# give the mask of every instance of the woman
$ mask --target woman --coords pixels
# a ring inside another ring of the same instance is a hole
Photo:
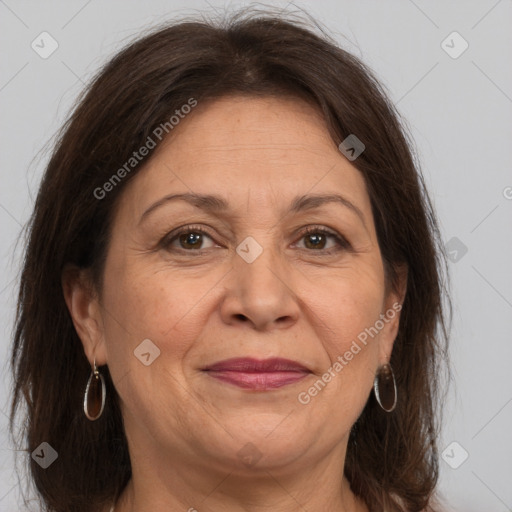
[[[448,351],[442,299],[444,269],[435,217],[398,115],[370,71],[362,63],[301,21],[268,14],[241,14],[224,23],[184,22],[163,27],[127,46],[100,71],[65,126],[43,177],[31,221],[20,289],[12,363],[15,381],[11,421],[24,398],[28,423],[26,433],[32,477],[47,511],[296,511],[439,511],[436,503],[439,363]]]

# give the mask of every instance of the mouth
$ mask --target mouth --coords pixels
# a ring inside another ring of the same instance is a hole
[[[273,358],[264,360],[260,360],[252,358],[234,358],[215,363],[202,369],[209,376],[218,380],[246,389],[261,391],[279,388],[300,381],[312,373],[308,368],[298,362],[280,358]]]

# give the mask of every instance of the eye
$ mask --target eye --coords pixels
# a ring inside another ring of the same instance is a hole
[[[161,246],[168,250],[172,248],[189,252],[193,250],[199,251],[206,248],[202,246],[202,244],[205,236],[211,240],[213,239],[204,229],[197,226],[186,226],[175,231],[166,236],[161,242]],[[178,247],[172,245],[175,241],[179,244]]]
[[[169,251],[174,250],[188,252],[200,252],[205,249],[211,248],[215,245],[213,243],[208,247],[204,247],[203,243],[206,238],[213,242],[212,236],[203,227],[191,225],[180,228],[176,231],[172,232],[161,241],[160,246]],[[301,232],[301,240],[305,238],[305,249],[309,249],[326,254],[330,254],[344,249],[349,251],[351,248],[349,242],[343,237],[332,231],[320,226],[310,226]],[[334,247],[326,248],[326,244],[329,238],[334,241]]]
[[[318,226],[310,226],[301,232],[301,240],[304,239],[306,248],[329,254],[344,249],[350,249],[351,247],[346,239],[335,232],[331,231],[326,228]],[[334,240],[336,246],[328,248],[325,248],[326,243],[329,238]]]

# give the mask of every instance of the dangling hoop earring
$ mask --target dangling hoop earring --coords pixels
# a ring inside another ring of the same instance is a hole
[[[104,377],[99,371],[96,365],[94,357],[94,367],[88,380],[85,392],[83,405],[85,414],[89,420],[94,421],[98,419],[102,414],[104,408],[106,392]]]
[[[397,391],[395,377],[391,365],[386,363],[379,368],[375,377],[373,386],[376,399],[382,409],[387,412],[391,412],[395,409],[397,402]]]

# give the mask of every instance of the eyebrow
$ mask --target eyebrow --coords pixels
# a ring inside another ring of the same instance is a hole
[[[214,213],[228,211],[230,206],[225,199],[217,195],[190,193],[180,193],[167,195],[154,203],[144,212],[139,220],[139,225],[151,213],[163,205],[172,201],[181,200],[207,212]],[[349,209],[359,217],[366,229],[367,228],[364,216],[361,210],[349,200],[341,195],[337,194],[309,194],[295,197],[291,203],[287,213],[296,213],[313,209],[331,203],[337,203]]]

